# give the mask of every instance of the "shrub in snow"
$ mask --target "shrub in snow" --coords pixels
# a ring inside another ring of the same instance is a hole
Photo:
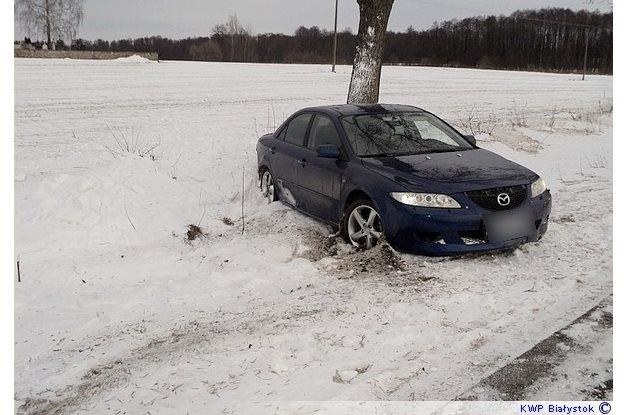
[[[104,148],[116,157],[126,154],[134,154],[144,158],[148,158],[154,161],[160,156],[155,152],[160,146],[160,140],[156,139],[146,139],[132,130],[128,133],[120,130],[115,131],[109,127],[109,131],[111,134],[114,142],[111,144],[106,144]]]
[[[192,241],[198,238],[199,237],[203,237],[204,235],[202,228],[196,225],[192,224],[188,225],[187,224],[186,241],[188,242]]]

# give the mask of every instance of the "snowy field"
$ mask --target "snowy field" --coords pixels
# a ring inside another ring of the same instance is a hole
[[[332,400],[345,410],[351,401],[452,401],[594,307],[612,310],[612,76],[591,76],[583,83],[577,75],[407,67],[383,68],[380,102],[412,104],[430,110],[478,137],[478,144],[533,169],[546,179],[554,197],[550,228],[543,240],[508,253],[449,259],[435,259],[397,254],[384,247],[358,254],[330,236],[330,229],[278,203],[265,205],[256,186],[255,140],[300,107],[345,102],[351,67],[341,66],[333,75],[327,66],[15,59],[15,244],[23,281],[15,285],[15,411],[26,413],[249,413],[250,408],[271,413],[310,413]],[[611,324],[606,334],[585,337],[597,343],[576,345],[560,366],[535,373],[536,383],[515,396],[526,399],[595,399],[591,392],[611,380]],[[189,243],[187,225],[198,225],[204,234]],[[602,326],[600,316],[576,329],[579,333]],[[244,197],[245,230],[240,217]]]

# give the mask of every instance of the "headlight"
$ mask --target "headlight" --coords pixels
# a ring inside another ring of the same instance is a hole
[[[547,186],[545,181],[541,178],[540,178],[531,184],[531,197],[536,197],[538,196],[547,190]]]
[[[450,196],[442,194],[420,193],[394,192],[390,196],[401,203],[413,206],[436,208],[461,208],[460,204]]]

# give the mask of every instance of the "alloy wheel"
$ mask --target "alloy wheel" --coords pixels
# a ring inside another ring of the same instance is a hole
[[[360,248],[368,249],[374,246],[378,241],[382,235],[382,223],[379,215],[371,206],[365,205],[360,205],[353,209],[348,219],[347,228],[349,239],[352,244]]]
[[[265,197],[269,204],[275,200],[275,188],[272,175],[269,171],[265,171],[262,176],[261,181],[261,190],[263,197]]]

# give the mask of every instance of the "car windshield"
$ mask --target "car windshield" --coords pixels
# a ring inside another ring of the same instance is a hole
[[[428,113],[422,112],[407,112],[403,113],[390,113],[347,116],[342,118],[342,123],[347,134],[348,139],[356,155],[361,157],[394,156],[468,150],[473,148],[462,136],[436,117]]]

